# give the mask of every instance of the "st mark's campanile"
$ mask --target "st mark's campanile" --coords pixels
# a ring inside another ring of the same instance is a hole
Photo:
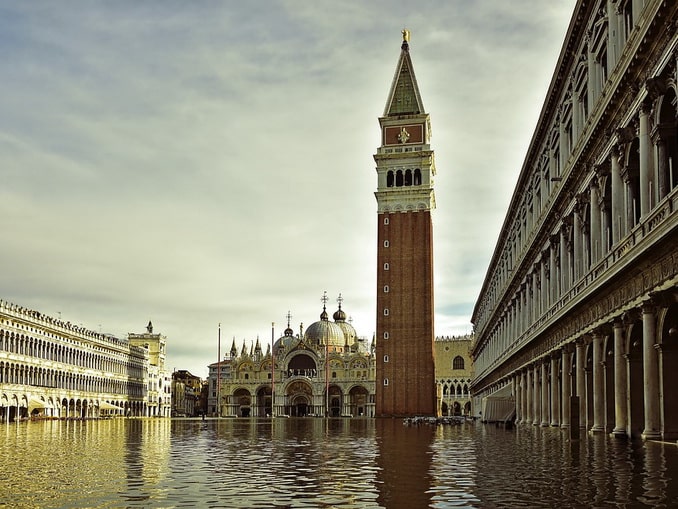
[[[378,178],[376,197],[378,208],[376,359],[376,417],[436,415],[436,399],[434,345],[433,242],[431,211],[435,208],[433,181],[435,173],[434,154],[430,147],[430,118],[423,106],[409,51],[409,31],[403,30],[403,39],[399,58],[383,116],[379,120],[381,131],[381,145],[374,156]]]

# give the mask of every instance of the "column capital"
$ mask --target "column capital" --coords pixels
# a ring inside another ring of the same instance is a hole
[[[656,314],[657,308],[658,307],[656,303],[656,302],[651,299],[642,302],[640,308],[642,312],[643,315],[648,314]]]
[[[585,346],[591,343],[591,336],[588,334],[584,334],[586,335],[581,336],[575,340],[575,344],[577,347],[581,346]]]
[[[635,308],[631,308],[623,313],[621,318],[624,325],[631,325],[636,321],[640,319],[640,314],[639,309]]]

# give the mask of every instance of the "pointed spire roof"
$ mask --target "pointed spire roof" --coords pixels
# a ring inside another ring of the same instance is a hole
[[[400,55],[384,112],[384,117],[426,113],[423,105],[409,52],[409,42],[410,34],[409,30],[405,29],[402,31],[403,39]]]

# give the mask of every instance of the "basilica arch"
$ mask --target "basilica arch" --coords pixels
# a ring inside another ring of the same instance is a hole
[[[287,385],[285,392],[286,396],[285,414],[295,417],[302,417],[314,414],[313,405],[313,392],[310,384],[303,380],[296,380]]]

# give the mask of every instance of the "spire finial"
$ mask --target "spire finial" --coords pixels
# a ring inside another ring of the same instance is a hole
[[[340,292],[339,295],[337,299],[339,309],[341,309],[341,306],[344,299],[343,298]]]

